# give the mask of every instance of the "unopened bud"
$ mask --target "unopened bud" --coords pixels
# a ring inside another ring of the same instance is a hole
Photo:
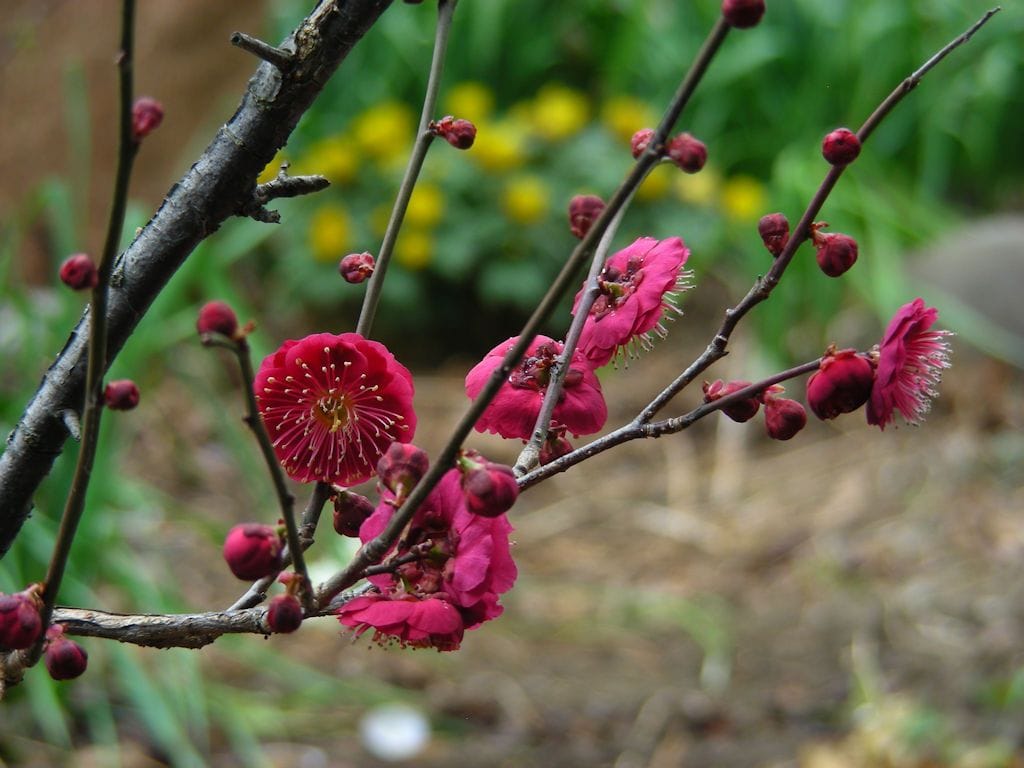
[[[138,405],[140,398],[139,388],[132,379],[110,381],[106,386],[103,395],[105,406],[113,410],[132,410]]]
[[[79,253],[71,256],[64,261],[60,268],[59,275],[61,281],[66,285],[74,290],[84,290],[91,289],[97,285],[99,280],[98,270],[95,264],[87,254]]]
[[[44,658],[45,665],[51,677],[59,681],[77,678],[86,671],[88,660],[88,654],[82,646],[66,637],[62,626],[56,624],[47,631],[48,641]]]
[[[228,304],[222,301],[210,301],[201,308],[198,315],[196,327],[199,334],[204,335],[216,333],[232,339],[236,338],[239,326],[236,314]]]
[[[570,228],[574,236],[581,239],[586,235],[594,222],[605,208],[605,203],[600,197],[593,195],[576,195],[571,200],[569,206],[569,218]]]
[[[807,416],[803,405],[794,400],[780,397],[770,397],[765,399],[765,424],[769,437],[776,440],[789,440],[805,427],[807,420]]]
[[[858,247],[856,241],[848,235],[835,233],[821,234],[815,233],[814,241],[817,262],[823,273],[831,277],[839,277],[852,267],[858,256]]]
[[[846,165],[854,161],[859,154],[861,147],[860,141],[856,134],[846,128],[838,128],[825,136],[822,145],[822,153],[827,162],[835,166]]]
[[[647,148],[651,139],[654,135],[654,130],[649,128],[644,128],[635,132],[631,138],[631,149],[632,155],[636,160]]]
[[[758,231],[765,246],[774,257],[778,257],[782,252],[788,242],[790,230],[788,219],[781,213],[772,213],[764,216],[759,220]]]
[[[333,503],[334,507],[333,520],[334,528],[339,535],[354,538],[358,537],[361,525],[374,511],[374,505],[367,497],[351,491],[345,490],[338,493],[334,498]]]
[[[760,407],[760,398],[755,395],[738,401],[726,406],[721,409],[726,416],[735,421],[741,423],[748,421],[756,415]],[[714,402],[749,386],[752,382],[746,381],[731,381],[727,383],[719,379],[711,383],[705,382],[702,388],[704,393],[704,399],[706,403]]]
[[[377,465],[377,472],[381,483],[388,489],[397,495],[407,494],[419,481],[429,468],[429,458],[425,451],[411,444],[400,443],[396,441],[391,444],[388,449],[381,457]]]
[[[841,414],[855,411],[866,403],[871,394],[875,376],[874,367],[870,360],[853,349],[836,350],[831,347],[822,359],[819,370],[810,376],[807,382],[807,402],[813,413],[821,420],[833,419]]]
[[[765,0],[723,0],[721,9],[724,19],[732,26],[738,28],[748,28],[758,25],[765,12]]]
[[[289,594],[275,596],[269,602],[266,619],[268,627],[275,633],[290,633],[296,631],[300,626],[303,620],[303,610],[297,598]]]
[[[237,578],[245,580],[256,580],[274,573],[280,569],[282,542],[279,532],[270,526],[256,523],[238,524],[230,530],[224,542],[223,555],[231,571]]]
[[[463,119],[457,119],[451,116],[445,116],[441,120],[431,122],[429,127],[434,134],[443,138],[455,148],[463,150],[471,148],[475,140],[477,128],[471,121]]]
[[[42,633],[42,624],[38,609],[38,602],[31,588],[22,592],[11,595],[0,594],[0,650],[17,650],[29,648],[37,641]]]
[[[152,132],[161,124],[164,114],[163,105],[158,101],[149,97],[140,97],[134,103],[132,109],[132,134],[136,142],[140,141]]]
[[[705,144],[688,133],[681,133],[674,137],[668,142],[667,153],[670,159],[681,169],[687,173],[698,173],[704,166],[707,159],[707,149]]]
[[[519,490],[514,471],[509,466],[492,462],[475,450],[463,450],[457,461],[458,470],[462,473],[461,483],[465,496],[467,508],[473,513],[486,517],[497,517],[512,507],[517,497]]]
[[[371,276],[375,268],[375,259],[369,252],[348,254],[340,260],[338,268],[339,273],[344,280],[351,284],[359,284]]]

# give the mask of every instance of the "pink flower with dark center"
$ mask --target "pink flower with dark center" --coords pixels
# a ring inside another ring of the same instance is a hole
[[[951,334],[947,331],[930,330],[938,316],[937,309],[926,307],[922,298],[917,298],[899,309],[889,323],[880,345],[875,379],[867,405],[867,422],[883,429],[893,420],[897,410],[909,424],[919,423],[930,409],[932,399],[938,395],[935,388],[941,379],[941,372],[949,366],[950,345],[943,339]]]
[[[277,457],[290,477],[300,482],[320,481],[348,486],[363,482],[373,476],[377,462],[391,443],[412,441],[417,421],[412,405],[413,385],[411,373],[381,344],[353,332],[337,335],[322,333],[284,342],[280,349],[263,360],[256,377],[253,388]]]
[[[565,346],[545,336],[538,335],[475,425],[479,432],[489,431],[507,438],[529,439],[535,425],[550,381],[551,369]],[[553,414],[553,421],[576,436],[595,433],[601,429],[607,418],[607,409],[599,382],[590,365],[578,349],[574,354],[563,383],[563,388]],[[468,373],[465,383],[466,394],[473,400],[477,397],[494,370],[500,366],[505,355],[519,338],[514,337],[496,346]]]
[[[688,281],[692,273],[683,269],[690,252],[679,237],[674,237],[659,241],[645,236],[609,258],[598,279],[599,295],[590,310],[580,338],[579,348],[594,369],[607,364],[621,348],[626,347],[634,355],[636,346],[650,348],[653,335],[664,337],[668,332],[662,322],[666,312],[677,314],[681,313],[676,304],[678,294],[689,287]],[[582,289],[575,298],[573,313],[577,310],[584,293]]]
[[[343,625],[353,628],[357,637],[372,628],[374,641],[382,645],[396,641],[400,646],[417,648],[432,647],[440,651],[455,651],[460,647],[465,628],[462,617],[456,608],[442,595],[421,598],[396,593],[392,594],[370,594],[357,597],[345,604],[339,611],[339,620]]]
[[[467,510],[458,469],[448,471],[414,515],[399,547],[390,556],[399,563],[392,572],[369,577],[378,592],[354,599],[340,608],[338,621],[362,634],[372,626],[376,643],[395,641],[402,645],[452,650],[458,649],[464,631],[501,615],[500,595],[512,588],[518,572],[511,556],[509,538],[512,529],[504,514],[485,518]],[[364,544],[382,532],[395,512],[396,496],[388,490],[382,488],[380,505],[359,531]]]
[[[490,518],[475,514],[467,508],[459,470],[453,469],[447,472],[417,511],[403,540],[403,551],[409,551],[418,546],[427,551],[427,556],[400,566],[397,572],[398,579],[389,574],[371,577],[370,581],[384,592],[398,589],[421,597],[442,592],[467,618],[466,629],[473,628],[483,621],[497,617],[502,611],[497,598],[513,586],[518,572],[510,553],[509,537],[512,527],[504,513]],[[393,494],[383,488],[380,505],[360,529],[360,538],[365,543],[382,532],[395,511]]]

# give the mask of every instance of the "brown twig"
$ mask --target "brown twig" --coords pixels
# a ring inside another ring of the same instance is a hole
[[[282,72],[286,72],[295,65],[295,56],[292,52],[272,46],[258,39],[236,30],[229,38],[231,43],[237,47],[250,53],[271,64]]]

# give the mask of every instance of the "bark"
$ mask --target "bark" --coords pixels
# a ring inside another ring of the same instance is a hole
[[[323,0],[279,48],[291,53],[291,64],[280,69],[264,61],[257,69],[238,108],[186,175],[171,188],[157,212],[118,260],[111,281],[108,312],[108,364],[126,342],[151,303],[196,246],[228,218],[252,210],[257,176],[286,142],[294,127],[347,54],[393,0]],[[61,452],[68,433],[61,411],[81,411],[86,365],[89,313],[87,309],[48,371],[11,435],[0,461],[0,558],[6,553],[32,509],[32,496]]]

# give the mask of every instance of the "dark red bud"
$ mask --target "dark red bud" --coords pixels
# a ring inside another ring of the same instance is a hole
[[[549,434],[541,449],[539,457],[539,464],[544,465],[549,463],[572,451],[573,447],[564,434]]]
[[[760,407],[760,397],[756,395],[751,397],[742,399],[721,409],[724,414],[734,421],[741,423],[748,421],[756,415]],[[746,381],[731,381],[726,383],[721,380],[717,380],[709,384],[705,382],[702,388],[705,395],[704,399],[706,403],[714,402],[749,386],[752,382]]]
[[[778,257],[782,252],[788,242],[790,229],[788,219],[781,213],[771,213],[762,217],[757,225],[759,233],[765,246],[773,256]]]
[[[569,218],[570,228],[574,236],[581,239],[585,236],[594,222],[605,208],[605,203],[600,197],[593,195],[576,195],[571,200],[569,206]]]
[[[807,416],[804,407],[798,402],[792,399],[777,397],[773,397],[765,399],[765,422],[768,436],[776,440],[789,440],[806,426]]]
[[[864,405],[870,396],[875,376],[874,367],[868,358],[859,354],[854,348],[837,351],[830,349],[823,358],[819,370],[810,376],[807,382],[807,402],[813,413],[821,420],[832,419],[841,414],[854,411]]]
[[[46,668],[53,679],[59,681],[77,678],[86,671],[88,660],[88,654],[82,646],[66,637],[62,631],[55,634],[49,641],[46,648],[44,659]]]
[[[229,305],[222,301],[210,301],[201,308],[198,315],[196,327],[199,335],[218,334],[234,339],[239,329],[239,325],[236,314]]]
[[[443,138],[455,148],[463,150],[471,148],[475,140],[477,128],[471,121],[463,119],[457,119],[451,116],[447,116],[438,121],[431,122],[429,127],[434,134]]]
[[[654,135],[654,130],[649,128],[644,128],[635,132],[631,138],[631,150],[633,158],[638,158],[646,150],[651,139]]]
[[[277,572],[280,568],[282,543],[280,535],[276,529],[270,526],[256,523],[238,524],[230,530],[224,542],[223,555],[232,572],[237,578],[245,580],[256,580]]]
[[[818,264],[824,274],[831,277],[839,277],[854,265],[858,256],[858,247],[856,242],[853,238],[843,234],[833,233],[835,234],[817,234],[815,238],[816,256]]]
[[[139,141],[144,138],[158,127],[162,121],[164,114],[163,105],[158,101],[149,97],[139,97],[132,106],[132,131],[135,141]]]
[[[667,149],[668,156],[679,168],[688,173],[698,173],[704,166],[707,159],[707,149],[705,144],[688,133],[681,133],[674,137],[668,142]]]
[[[397,495],[408,493],[418,483],[429,467],[429,458],[425,451],[411,444],[393,442],[381,457],[377,465],[377,472],[381,483],[388,489]]]
[[[0,650],[17,650],[29,648],[37,641],[42,633],[42,624],[34,594],[25,591],[11,595],[0,594]]]
[[[296,631],[300,626],[303,620],[303,610],[297,598],[288,594],[276,596],[269,601],[268,610],[266,618],[267,624],[271,631],[275,633],[290,633]]]
[[[519,490],[514,473],[511,467],[487,461],[482,457],[478,458],[483,462],[471,461],[463,463],[462,487],[465,494],[467,508],[473,513],[486,517],[497,517],[512,507],[518,495]]]
[[[85,290],[93,288],[98,284],[99,278],[97,267],[88,254],[80,253],[71,256],[63,262],[60,268],[59,275],[61,281],[66,285],[74,290]]]
[[[104,390],[104,402],[107,407],[113,410],[132,410],[138,405],[140,398],[139,388],[134,381],[126,379],[112,381],[107,384]]]
[[[861,146],[860,141],[855,133],[846,128],[838,128],[825,136],[822,145],[822,153],[827,162],[833,165],[846,165],[854,161],[860,152]]]
[[[362,524],[374,511],[374,505],[368,498],[359,494],[346,490],[338,493],[334,498],[333,503],[334,507],[333,520],[334,528],[339,535],[354,538],[359,537],[359,530]]]
[[[722,15],[731,26],[738,28],[748,28],[758,25],[765,12],[765,0],[722,0]]]

